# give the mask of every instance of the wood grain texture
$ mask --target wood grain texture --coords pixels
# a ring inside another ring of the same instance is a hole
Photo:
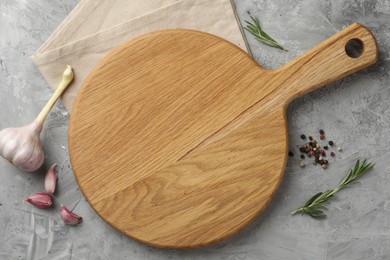
[[[287,130],[285,116],[285,109],[289,101],[298,96],[374,63],[378,57],[375,39],[367,29],[358,24],[353,24],[300,57],[275,71],[269,71],[257,65],[248,55],[232,44],[217,37],[201,32],[186,30],[172,30],[156,32],[137,38],[117,48],[101,61],[85,81],[73,107],[69,129],[69,150],[71,162],[78,184],[89,203],[101,217],[119,231],[137,240],[156,247],[173,248],[191,248],[205,246],[221,241],[245,227],[267,206],[280,183],[286,163],[287,143]],[[358,58],[349,58],[344,51],[345,43],[352,38],[360,39],[364,45],[364,53]]]

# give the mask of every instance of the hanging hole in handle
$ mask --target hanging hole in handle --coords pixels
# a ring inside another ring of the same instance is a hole
[[[348,56],[352,58],[357,58],[361,56],[364,50],[364,45],[362,41],[358,39],[355,38],[348,41],[345,46],[345,51]]]

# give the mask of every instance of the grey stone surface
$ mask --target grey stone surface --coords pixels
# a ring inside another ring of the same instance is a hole
[[[250,46],[257,62],[267,68],[275,68],[291,60],[353,22],[360,22],[372,30],[378,41],[379,60],[376,65],[293,101],[287,112],[290,146],[297,156],[289,159],[282,185],[267,210],[246,229],[228,240],[214,246],[203,249],[184,251],[159,250],[142,245],[118,233],[96,215],[82,196],[70,168],[67,151],[67,130],[69,115],[59,103],[50,114],[42,136],[47,157],[46,168],[56,161],[59,165],[59,190],[55,197],[57,203],[54,210],[39,210],[24,202],[24,197],[43,189],[43,172],[35,174],[23,173],[4,161],[0,159],[0,259],[212,259],[330,259],[334,260],[361,259],[390,259],[390,74],[390,0],[292,0],[235,0],[239,17],[243,20],[248,19],[247,10],[259,17],[264,29],[290,51],[285,52],[259,44],[248,35]],[[33,119],[52,93],[47,84],[31,62],[30,57],[79,1],[75,0],[62,1],[20,0],[0,0],[0,128],[25,124]],[[289,213],[316,192],[333,187],[357,158],[370,158],[377,166],[357,184],[341,193],[329,205],[328,218],[320,221],[303,216],[290,216]],[[319,128],[325,129],[328,136],[344,148],[331,163],[328,171],[308,164],[304,169],[298,167],[298,146],[301,142],[298,136],[302,133],[316,135]],[[63,226],[58,213],[59,203],[72,207],[80,201],[74,211],[84,217],[85,221],[80,227]]]

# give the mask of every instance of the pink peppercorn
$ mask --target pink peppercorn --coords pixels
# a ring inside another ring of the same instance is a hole
[[[332,157],[336,156],[335,155],[334,151],[333,153],[332,151],[330,155],[332,156],[330,157]]]

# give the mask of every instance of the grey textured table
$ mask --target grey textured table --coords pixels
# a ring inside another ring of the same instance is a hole
[[[309,164],[305,169],[298,168],[299,156],[289,158],[284,179],[276,196],[266,211],[247,228],[227,241],[208,248],[186,251],[159,250],[142,245],[118,233],[98,217],[84,199],[73,176],[67,153],[67,128],[69,115],[59,103],[52,111],[47,121],[42,136],[47,157],[47,165],[57,161],[59,165],[59,193],[55,196],[57,202],[72,207],[80,200],[75,211],[84,217],[84,223],[78,227],[64,226],[58,214],[59,204],[52,210],[38,210],[23,201],[24,197],[43,188],[43,174],[33,174],[23,173],[4,161],[0,159],[0,259],[202,259],[341,259],[390,259],[390,74],[390,1],[356,0],[295,0],[291,1],[251,0],[235,0],[239,17],[247,20],[247,10],[259,17],[264,29],[290,51],[285,52],[262,45],[248,37],[251,49],[258,63],[267,68],[277,68],[353,22],[360,22],[372,30],[378,40],[379,60],[377,64],[369,68],[296,100],[288,108],[288,124],[291,149],[297,152],[301,133],[314,134],[321,128],[327,132],[327,136],[345,148],[332,162],[327,171]],[[30,57],[47,38],[79,1],[75,0],[62,1],[22,0],[0,0],[0,128],[25,124],[33,119],[52,93],[44,79],[31,62]],[[358,157],[371,158],[377,167],[351,188],[343,191],[329,205],[328,218],[320,221],[301,216],[290,216],[289,213],[316,192],[333,187]]]

